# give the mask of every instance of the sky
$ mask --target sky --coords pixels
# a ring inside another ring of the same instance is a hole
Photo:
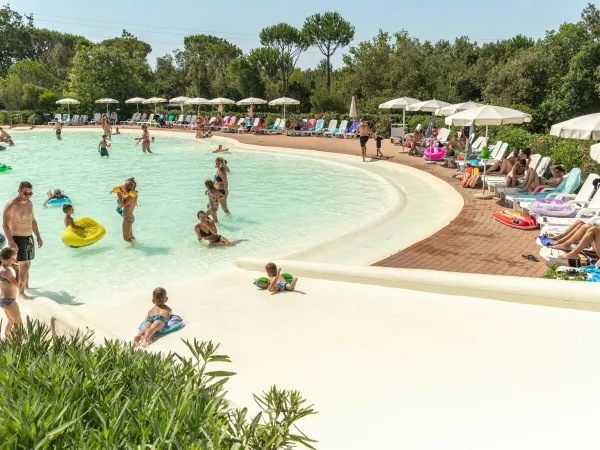
[[[121,35],[122,29],[126,29],[153,47],[149,62],[154,66],[156,58],[177,49],[182,49],[184,36],[194,34],[210,34],[226,39],[246,52],[260,46],[259,34],[262,28],[282,22],[301,28],[307,16],[328,11],[338,12],[355,27],[355,38],[351,45],[373,38],[380,29],[392,33],[406,29],[411,36],[430,41],[451,40],[464,35],[481,44],[522,34],[535,38],[543,37],[546,31],[557,29],[561,23],[579,21],[581,12],[590,0],[437,0],[419,1],[387,0],[338,0],[293,2],[277,0],[262,0],[258,2],[187,1],[129,0],[105,0],[99,1],[63,0],[56,2],[45,0],[13,0],[11,7],[21,13],[33,13],[35,26],[84,36],[94,42]],[[313,68],[324,58],[317,48],[311,48],[299,58],[299,68]],[[333,67],[340,67],[345,48],[332,59]]]

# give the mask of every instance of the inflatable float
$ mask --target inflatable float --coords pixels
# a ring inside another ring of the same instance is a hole
[[[494,219],[504,224],[514,228],[527,230],[537,228],[538,225],[536,219],[528,215],[512,210],[505,210],[499,211],[493,213]]]
[[[71,204],[71,200],[67,197],[63,197],[59,198],[55,198],[48,200],[47,205],[54,206],[61,206],[65,204]]]
[[[466,188],[467,187],[473,188],[476,184],[479,178],[479,169],[476,167],[467,167],[461,179],[461,185]]]
[[[169,320],[166,326],[162,329],[154,334],[156,336],[164,335],[172,332],[182,327],[183,321],[181,317],[177,315],[171,315]],[[143,327],[147,320],[144,320],[139,326],[138,330],[141,331]]]
[[[270,286],[269,278],[265,277],[261,277],[261,278],[256,279],[253,283],[255,286],[261,289],[266,289]],[[283,273],[282,276],[289,284],[293,281],[293,277],[291,274],[287,273]]]
[[[0,164],[0,172],[6,172],[12,170],[12,167],[4,164]]]
[[[423,158],[427,160],[437,161],[445,158],[445,150],[441,147],[429,147],[424,150],[424,153]]]
[[[84,228],[85,229],[75,229],[70,226],[66,228],[62,236],[62,241],[68,246],[76,248],[92,245],[100,240],[105,236],[106,232],[105,228],[93,219],[89,217],[83,217],[76,220],[75,224]]]
[[[530,209],[533,212],[540,215],[554,217],[569,217],[575,215],[575,208],[561,200],[557,199],[537,199],[532,202]]]

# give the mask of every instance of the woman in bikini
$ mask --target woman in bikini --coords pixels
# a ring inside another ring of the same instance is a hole
[[[206,190],[205,193],[208,198],[207,215],[211,216],[215,223],[218,223],[217,213],[219,206],[219,200],[224,196],[215,186],[213,180],[206,180],[205,183]]]
[[[123,222],[122,227],[123,237],[126,242],[133,242],[135,238],[132,231],[133,223],[136,221],[133,212],[137,204],[138,193],[136,189],[137,185],[134,177],[126,180],[125,187],[125,193],[119,191],[117,194],[119,207],[122,208],[122,212]]]
[[[520,153],[520,151],[517,147],[510,156],[501,161],[496,161],[487,171],[488,174],[492,174],[497,173],[501,175],[505,174],[505,175],[509,174],[516,162]]]
[[[218,234],[216,226],[214,221],[210,220],[206,212],[201,210],[197,214],[199,221],[194,228],[196,234],[199,242],[205,240],[211,243],[216,243],[220,242],[226,245],[231,245],[230,241],[224,237]]]
[[[5,247],[0,252],[1,265],[0,268],[0,308],[2,308],[8,319],[8,323],[4,335],[9,336],[15,327],[21,327],[22,321],[19,307],[16,301],[18,288],[22,288],[23,284],[20,280],[20,272],[18,263],[16,262],[17,252],[9,247]],[[11,268],[16,272],[13,276]]]
[[[550,187],[556,188],[557,186],[561,184],[564,179],[566,167],[562,165],[551,166],[550,170],[552,177],[547,180],[545,180],[538,175],[536,171],[532,169],[528,170],[525,180],[524,185],[520,188],[520,192],[526,192],[530,190],[533,192],[540,186],[544,185]]]
[[[144,124],[143,126],[142,124],[142,136],[141,138],[137,138],[138,142],[141,141],[142,143],[142,149],[144,153],[149,152],[147,153],[152,153],[150,149],[150,145],[151,141],[147,127],[148,126]]]
[[[214,177],[214,187],[223,195],[218,200],[222,208],[224,213],[230,214],[227,205],[229,189],[228,188],[228,174],[230,171],[227,165],[227,161],[221,157],[217,157],[215,162],[215,166],[217,171]]]

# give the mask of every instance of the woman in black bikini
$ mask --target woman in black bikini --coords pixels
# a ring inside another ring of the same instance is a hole
[[[221,157],[217,157],[215,163],[215,167],[218,169],[214,177],[214,187],[223,195],[218,200],[222,208],[224,213],[229,214],[231,213],[228,209],[227,204],[229,190],[228,189],[228,172],[231,172],[227,166],[227,161]]]
[[[210,220],[206,212],[201,210],[197,214],[199,221],[194,227],[199,243],[203,240],[209,241],[211,243],[220,242],[226,245],[231,245],[230,241],[225,238],[217,233],[217,229],[214,221]]]

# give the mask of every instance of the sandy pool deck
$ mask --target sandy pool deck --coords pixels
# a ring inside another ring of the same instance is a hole
[[[376,449],[391,448],[428,449],[453,448],[469,449],[594,448],[600,444],[595,422],[600,418],[597,345],[600,339],[600,315],[589,312],[347,282],[302,277],[297,287],[302,293],[271,294],[256,289],[251,283],[260,273],[235,268],[229,274],[168,288],[169,304],[187,323],[182,330],[157,340],[148,350],[188,353],[182,338],[219,341],[223,352],[234,360],[227,368],[237,372],[228,385],[231,400],[240,405],[253,406],[252,395],[274,384],[281,388],[299,389],[320,413],[304,422],[300,428],[318,441],[317,449]],[[102,331],[103,335],[130,340],[150,305],[150,292],[117,302],[93,303],[70,309],[79,325]],[[60,316],[50,300],[39,299],[34,302],[34,314]],[[356,268],[376,275],[381,268]]]

